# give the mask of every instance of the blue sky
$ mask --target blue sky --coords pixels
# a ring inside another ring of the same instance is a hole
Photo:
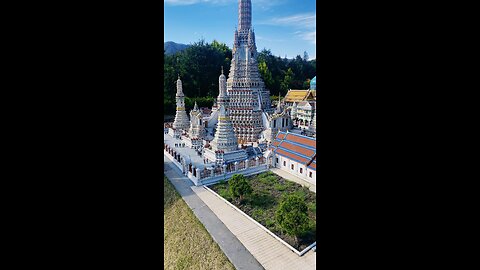
[[[292,58],[300,54],[303,58],[303,52],[307,51],[310,59],[316,58],[316,7],[315,0],[252,0],[252,24],[255,31],[257,48],[259,52],[264,48],[270,49],[273,55]],[[194,43],[203,37],[209,43],[215,39],[225,43],[231,48],[233,43],[233,38],[238,19],[238,0],[164,0],[164,42],[169,41],[186,44]]]

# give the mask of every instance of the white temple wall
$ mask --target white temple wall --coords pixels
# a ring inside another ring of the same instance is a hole
[[[308,182],[316,185],[316,171],[310,169],[304,165],[300,163],[295,161],[279,155],[275,155],[273,161],[275,165],[275,167],[298,177]],[[310,179],[309,174],[311,172],[312,172],[312,176]],[[278,163],[276,162],[276,158],[278,158]],[[293,168],[292,170],[292,166],[293,164]]]

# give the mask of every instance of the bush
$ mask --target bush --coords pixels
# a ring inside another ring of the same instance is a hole
[[[243,175],[239,174],[236,174],[232,176],[232,177],[229,181],[229,187],[230,195],[234,198],[239,198],[239,202],[240,204],[243,200],[245,195],[248,195],[252,193],[252,188]]]
[[[261,209],[257,209],[253,211],[252,216],[255,220],[260,221],[262,220],[264,215],[264,211]]]
[[[229,201],[231,201],[231,199],[232,199],[230,194],[228,190],[224,188],[220,189],[219,188],[218,193],[219,195]]]
[[[308,209],[313,212],[317,211],[316,210],[316,203],[312,202],[308,203]]]
[[[308,212],[308,208],[304,200],[300,196],[292,194],[288,196],[284,197],[277,210],[275,218],[277,222],[284,231],[290,236],[294,236],[296,241],[298,242],[298,236],[302,235],[308,229],[309,225]]]
[[[284,191],[287,187],[288,186],[280,184],[276,184],[275,183],[274,188],[279,191]]]
[[[274,228],[275,226],[275,221],[272,219],[268,218],[266,221],[266,227],[270,229],[270,228]]]
[[[305,199],[307,195],[307,193],[302,190],[300,190],[293,192],[292,195],[299,197],[303,200],[305,200]]]

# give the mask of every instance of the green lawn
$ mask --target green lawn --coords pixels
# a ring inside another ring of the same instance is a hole
[[[274,233],[282,239],[300,251],[316,241],[316,194],[308,189],[294,182],[286,180],[269,171],[264,173],[247,178],[252,187],[253,191],[251,195],[246,198],[243,203],[239,205],[236,201],[232,199],[228,191],[228,182],[213,185],[209,187],[251,217]],[[283,233],[281,229],[275,222],[275,212],[281,200],[282,196],[295,193],[303,197],[308,206],[309,224],[309,230],[299,238],[299,243],[295,242],[294,238]]]
[[[211,237],[204,227],[183,200],[166,177],[164,177],[164,269],[196,269],[214,270],[227,269],[235,269],[228,259]]]

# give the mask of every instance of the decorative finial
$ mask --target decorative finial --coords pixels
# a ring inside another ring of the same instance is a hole
[[[221,74],[225,74],[223,72],[223,66],[221,66]]]
[[[178,80],[180,80],[180,77],[178,73]]]

